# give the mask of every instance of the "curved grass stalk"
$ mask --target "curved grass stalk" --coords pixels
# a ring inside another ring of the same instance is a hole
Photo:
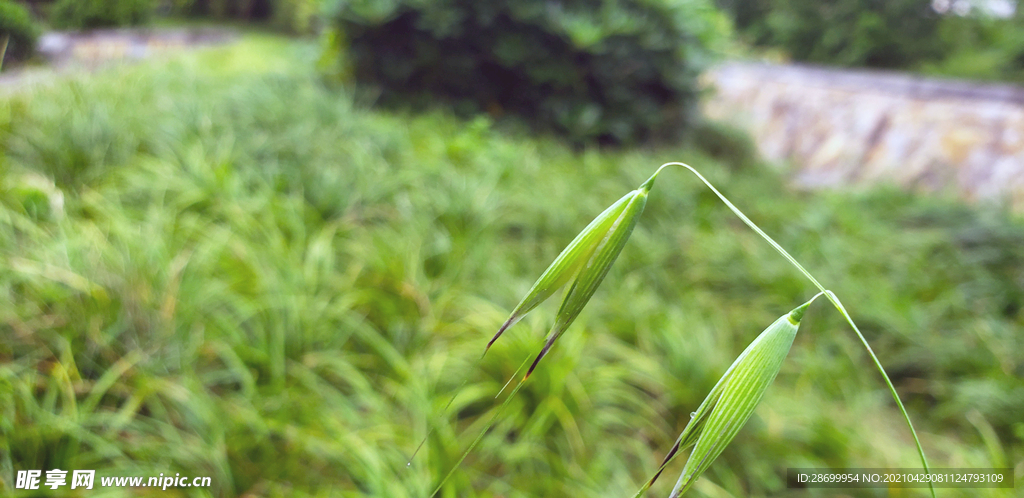
[[[868,353],[872,361],[882,376],[909,428],[915,442],[924,470],[929,472],[929,466],[921,443],[908,414],[894,386],[873,350],[837,296],[826,288],[790,254],[762,230],[731,202],[702,175],[695,169],[687,164],[679,162],[669,162],[661,165],[644,185],[650,187],[662,170],[670,166],[677,166],[685,168],[695,175],[742,221],[759,235],[815,285],[843,316],[854,331]],[[929,483],[932,498],[936,497],[933,483]]]

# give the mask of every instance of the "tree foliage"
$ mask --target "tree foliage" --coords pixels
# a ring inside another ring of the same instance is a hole
[[[940,59],[944,52],[938,31],[942,17],[932,9],[930,0],[778,0],[771,2],[763,1],[719,0],[719,4],[733,15],[738,27],[748,33],[754,43],[783,47],[795,60],[851,66],[863,66],[885,68],[907,67],[921,61]]]
[[[50,21],[55,27],[69,29],[82,29],[127,26],[143,24],[149,20],[154,10],[154,0],[58,0],[51,10]]]
[[[7,42],[6,51],[0,64],[4,61],[23,60],[30,56],[33,52],[40,29],[33,19],[27,9],[16,3],[6,0],[0,0],[0,50],[3,50],[3,43]]]
[[[170,0],[169,11],[175,15],[191,17],[201,17],[217,19],[233,19],[247,21],[268,22],[278,29],[292,33],[303,34],[313,33],[317,25],[317,16],[319,12],[320,0]]]
[[[1007,18],[998,18],[979,8],[957,13],[951,9],[939,14],[929,0],[716,0],[716,4],[728,13],[741,37],[753,46],[780,48],[796,61],[844,66],[911,70],[933,75],[962,78],[1024,82],[1024,16],[1020,12]]]

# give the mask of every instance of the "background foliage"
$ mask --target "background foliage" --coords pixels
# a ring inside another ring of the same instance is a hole
[[[154,18],[186,18],[267,26],[279,31],[300,35],[309,35],[317,32],[320,25],[319,17],[322,0],[64,0],[42,0],[28,4],[36,7],[36,14],[47,21],[52,28],[70,30],[148,25]],[[2,0],[5,5],[19,5],[17,0]],[[12,14],[11,22],[19,19]]]
[[[168,0],[164,10],[173,15],[180,16],[221,20],[233,20],[247,22],[268,23],[277,29],[296,34],[311,34],[317,29],[321,0]]]
[[[574,151],[556,141],[503,131],[485,116],[466,122],[439,111],[420,115],[367,110],[346,93],[325,89],[312,70],[315,46],[248,36],[236,47],[64,81],[0,98],[0,374],[0,489],[9,492],[15,469],[97,469],[100,475],[156,475],[161,472],[214,477],[210,495],[423,497],[450,468],[493,412],[495,395],[523,359],[536,355],[555,309],[543,307],[513,329],[478,363],[484,345],[534,279],[586,222],[668,160],[685,160],[695,165],[844,299],[893,377],[935,466],[1011,466],[1024,479],[1024,295],[1024,226],[1017,217],[884,189],[853,194],[796,192],[750,157],[713,159],[698,149]],[[442,493],[445,497],[630,496],[648,476],[696,407],[737,354],[765,325],[813,294],[809,285],[691,178],[666,171],[625,251],[590,304]],[[916,452],[887,392],[851,333],[834,312],[817,305],[809,311],[781,374],[751,421],[695,488],[703,496],[832,496],[831,490],[787,490],[782,479],[788,466],[915,466]],[[410,469],[407,457],[430,428],[435,429]],[[1015,490],[981,489],[968,496],[1013,497]],[[663,479],[653,496],[664,496],[672,479]],[[450,411],[441,410],[455,392],[461,393]],[[883,489],[855,496],[891,496]]]
[[[40,29],[31,16],[28,10],[23,6],[8,0],[0,0],[0,46],[7,40],[6,54],[1,62],[25,60],[33,53],[36,41],[40,33]]]
[[[1015,17],[1008,19],[999,19],[984,17],[969,18],[951,17],[943,21],[938,30],[939,42],[946,48],[946,55],[939,61],[921,63],[921,71],[931,74],[974,79],[1007,81],[1019,84],[1024,83],[1024,12],[1019,12]]]
[[[49,21],[54,27],[64,29],[99,28],[140,25],[146,23],[152,15],[155,4],[154,0],[59,0],[51,7]]]
[[[778,0],[770,2],[735,2],[732,7],[737,13],[737,21],[744,23],[744,28],[752,28],[761,42],[781,46],[796,60],[837,64],[847,66],[862,66],[891,68],[908,67],[920,61],[936,59],[942,55],[943,47],[936,42],[940,17],[930,6],[930,0]]]
[[[781,49],[786,55],[796,61],[830,65],[909,70],[937,76],[1017,82],[1024,82],[1024,13],[1021,8],[1010,18],[997,18],[976,7],[965,16],[948,11],[941,15],[935,11],[930,0],[743,0],[716,0],[716,4],[730,15],[742,40],[755,47]]]
[[[380,88],[382,102],[422,104],[443,98],[464,112],[508,113],[527,119],[533,126],[565,135],[575,142],[627,143],[654,137],[676,138],[692,123],[697,95],[696,77],[711,61],[715,47],[728,33],[726,20],[710,3],[702,0],[610,1],[578,0],[554,3],[543,0],[478,2],[467,0],[398,1],[383,2],[335,0],[328,8],[330,18],[347,42],[347,53],[357,82]]]

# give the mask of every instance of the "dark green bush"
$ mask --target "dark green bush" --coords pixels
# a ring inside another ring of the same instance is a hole
[[[0,64],[14,60],[25,60],[33,53],[36,41],[40,30],[38,26],[33,20],[27,9],[20,5],[6,0],[0,0],[0,51],[2,51],[6,39],[6,52]]]
[[[351,66],[357,82],[379,87],[383,103],[410,103],[416,106],[442,99],[455,104],[455,109],[471,112],[509,113],[528,119],[535,127],[566,135],[575,142],[625,143],[654,138],[676,138],[692,121],[697,94],[696,77],[712,58],[714,48],[729,30],[727,19],[707,0],[575,0],[565,1],[533,0],[397,0],[386,2],[337,0],[327,7],[331,21],[347,39]]]
[[[52,24],[59,28],[82,29],[139,25],[148,21],[154,10],[155,5],[154,0],[58,0],[51,11],[50,18]]]

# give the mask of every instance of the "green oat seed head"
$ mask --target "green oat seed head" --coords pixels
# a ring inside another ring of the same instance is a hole
[[[538,279],[528,293],[516,307],[508,318],[487,345],[484,353],[509,328],[549,297],[571,279],[590,256],[597,245],[621,215],[636,191],[625,195],[600,214],[575,237]]]
[[[776,320],[755,339],[739,356],[727,370],[696,411],[691,414],[691,419],[664,460],[658,472],[636,496],[646,491],[660,475],[666,464],[672,460],[679,450],[694,446],[670,498],[676,498],[687,491],[733,439],[749,418],[780,370],[782,363],[790,349],[805,311],[816,297]]]
[[[529,376],[554,343],[576,318],[590,299],[616,259],[634,229],[645,206],[652,181],[650,180],[638,189],[630,192],[621,198],[596,217],[559,255],[541,276],[488,344],[487,350],[502,333],[571,280],[571,284],[566,291],[551,331],[543,348],[531,366],[524,379]]]
[[[602,212],[576,236],[539,278],[487,345],[484,354],[506,330],[571,280],[571,284],[566,291],[548,339],[527,373],[499,407],[498,411],[436,488],[430,496],[435,496],[493,425],[553,344],[572,323],[592,296],[621,251],[636,225],[647,201],[647,196],[654,180],[653,176],[637,189],[628,193]]]
[[[621,251],[636,225],[646,205],[648,190],[642,187],[634,192],[622,213],[595,248],[584,266],[580,268],[577,276],[567,291],[556,316],[556,320],[550,332],[546,343],[526,374],[524,381],[530,375],[554,343],[573,322],[593,295]]]

